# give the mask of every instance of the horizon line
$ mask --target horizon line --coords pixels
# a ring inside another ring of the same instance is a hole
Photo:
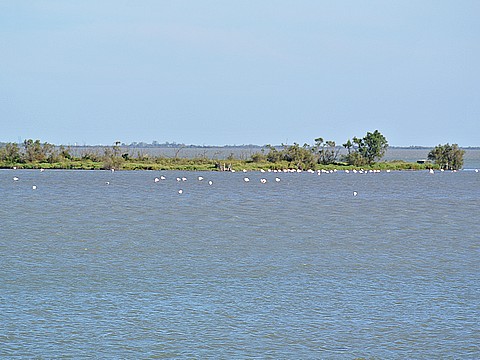
[[[213,145],[211,144],[205,145],[180,143],[176,142],[168,142],[168,141],[161,143],[155,141],[148,143],[143,141],[137,142],[134,141],[129,144],[122,142],[118,145],[122,147],[155,148],[175,148],[179,147],[202,148],[249,148],[247,147],[256,148],[263,148],[268,146],[279,147],[286,145],[291,145],[295,143],[289,144],[277,144],[273,145],[269,144],[265,144],[261,145],[257,144],[235,144]],[[64,143],[49,143],[56,146],[83,147],[106,147],[115,146],[115,142],[111,144],[85,144],[87,143],[80,144],[75,142],[74,144]],[[435,147],[436,145],[432,146],[426,145],[388,145],[389,148],[412,149],[430,149]],[[23,141],[13,142],[15,141],[0,141],[1,146],[8,143],[14,143],[19,145],[23,144]],[[480,145],[472,146],[459,146],[460,148],[467,149],[480,149]],[[344,147],[341,145],[336,145],[336,147]],[[33,141],[39,140],[38,138]],[[42,143],[47,143],[49,142],[41,142]]]

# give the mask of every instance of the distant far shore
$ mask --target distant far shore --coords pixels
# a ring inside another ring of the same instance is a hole
[[[270,145],[244,144],[205,145],[170,142],[161,143],[155,142],[149,143],[143,142],[121,143],[118,145],[123,148],[140,149],[149,149],[153,148],[168,149],[176,149],[180,148],[191,149],[235,149],[258,150],[264,148]],[[84,144],[76,143],[72,144],[68,143],[69,144],[52,144],[57,147],[61,147],[59,146],[74,148],[97,148],[110,147],[113,145],[99,144]],[[395,146],[389,145],[389,149],[422,150],[429,150],[434,148],[434,146],[413,145],[407,146]],[[480,150],[480,146],[460,146],[461,149]],[[0,147],[1,147],[10,142],[0,141]],[[283,145],[282,144],[272,145],[280,149]],[[24,142],[18,142],[18,145],[22,145]],[[340,145],[338,148],[342,148]]]

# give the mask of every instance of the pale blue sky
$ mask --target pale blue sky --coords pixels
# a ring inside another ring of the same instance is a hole
[[[153,140],[205,145],[246,144],[312,143],[317,136],[341,142],[377,129],[385,135],[391,145],[401,146],[420,145],[431,146],[447,142],[480,147],[480,0],[426,1],[297,0],[285,1],[239,0],[235,1],[189,0],[101,0],[74,1],[62,0],[0,0],[0,142],[32,138],[59,144],[110,144],[117,140],[127,143]]]

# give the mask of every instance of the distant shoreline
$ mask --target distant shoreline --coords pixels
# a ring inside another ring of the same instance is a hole
[[[230,145],[200,145],[196,144],[172,143],[150,143],[140,142],[138,143],[134,142],[129,144],[123,143],[119,145],[121,148],[140,149],[149,149],[153,148],[158,149],[176,149],[180,148],[191,149],[242,149],[249,150],[266,148],[268,145],[245,144],[237,145],[236,144]],[[112,145],[98,144],[80,144],[76,143],[74,144],[51,144],[56,147],[83,148],[99,148],[112,147]],[[413,146],[393,146],[389,145],[388,149],[411,150],[429,150],[434,148],[436,146],[411,145]],[[469,150],[480,150],[480,146],[458,146],[462,149]],[[12,142],[0,141],[0,147],[4,146],[8,143],[16,143]],[[283,144],[272,145],[277,148],[283,147]],[[17,142],[18,145],[23,146],[23,142]],[[343,146],[338,145],[337,148],[343,148]]]

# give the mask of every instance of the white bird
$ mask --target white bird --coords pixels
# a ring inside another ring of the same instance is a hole
[[[263,184],[264,184],[268,181],[264,178],[263,178],[259,181]]]
[[[187,178],[186,177],[182,177],[181,181],[182,180],[183,181],[187,181]]]
[[[37,186],[33,185],[32,188],[34,190],[38,189],[37,188]]]
[[[177,193],[182,194],[183,192],[183,190],[181,189],[177,191],[179,192]]]
[[[478,173],[480,171],[477,169],[475,169],[475,172]]]
[[[104,183],[107,185],[109,185],[111,183],[107,181],[107,182]]]
[[[280,178],[276,177],[275,180],[276,182],[280,182],[282,180]]]
[[[245,177],[244,180],[244,182],[248,182],[251,180],[247,177]]]
[[[211,181],[209,181],[208,184],[211,185],[214,183]]]
[[[160,178],[161,180],[165,180],[166,179],[165,176],[162,175]]]
[[[432,169],[430,169],[429,172],[430,174],[434,174],[434,170]]]
[[[154,181],[156,183],[160,181],[160,179],[159,178],[155,178]]]
[[[260,169],[260,172],[263,173],[266,171],[264,169]]]
[[[202,181],[204,178],[201,176],[199,176],[198,179],[200,181]]]
[[[13,181],[17,181],[20,179],[17,177],[13,177]]]
[[[181,180],[181,178],[177,177],[176,180],[178,182],[182,181]]]
[[[112,172],[114,172],[116,170],[112,168],[111,171]]]
[[[44,172],[45,171],[42,167],[40,170],[40,172]]]
[[[358,194],[355,190],[353,193],[353,196],[357,196]]]

